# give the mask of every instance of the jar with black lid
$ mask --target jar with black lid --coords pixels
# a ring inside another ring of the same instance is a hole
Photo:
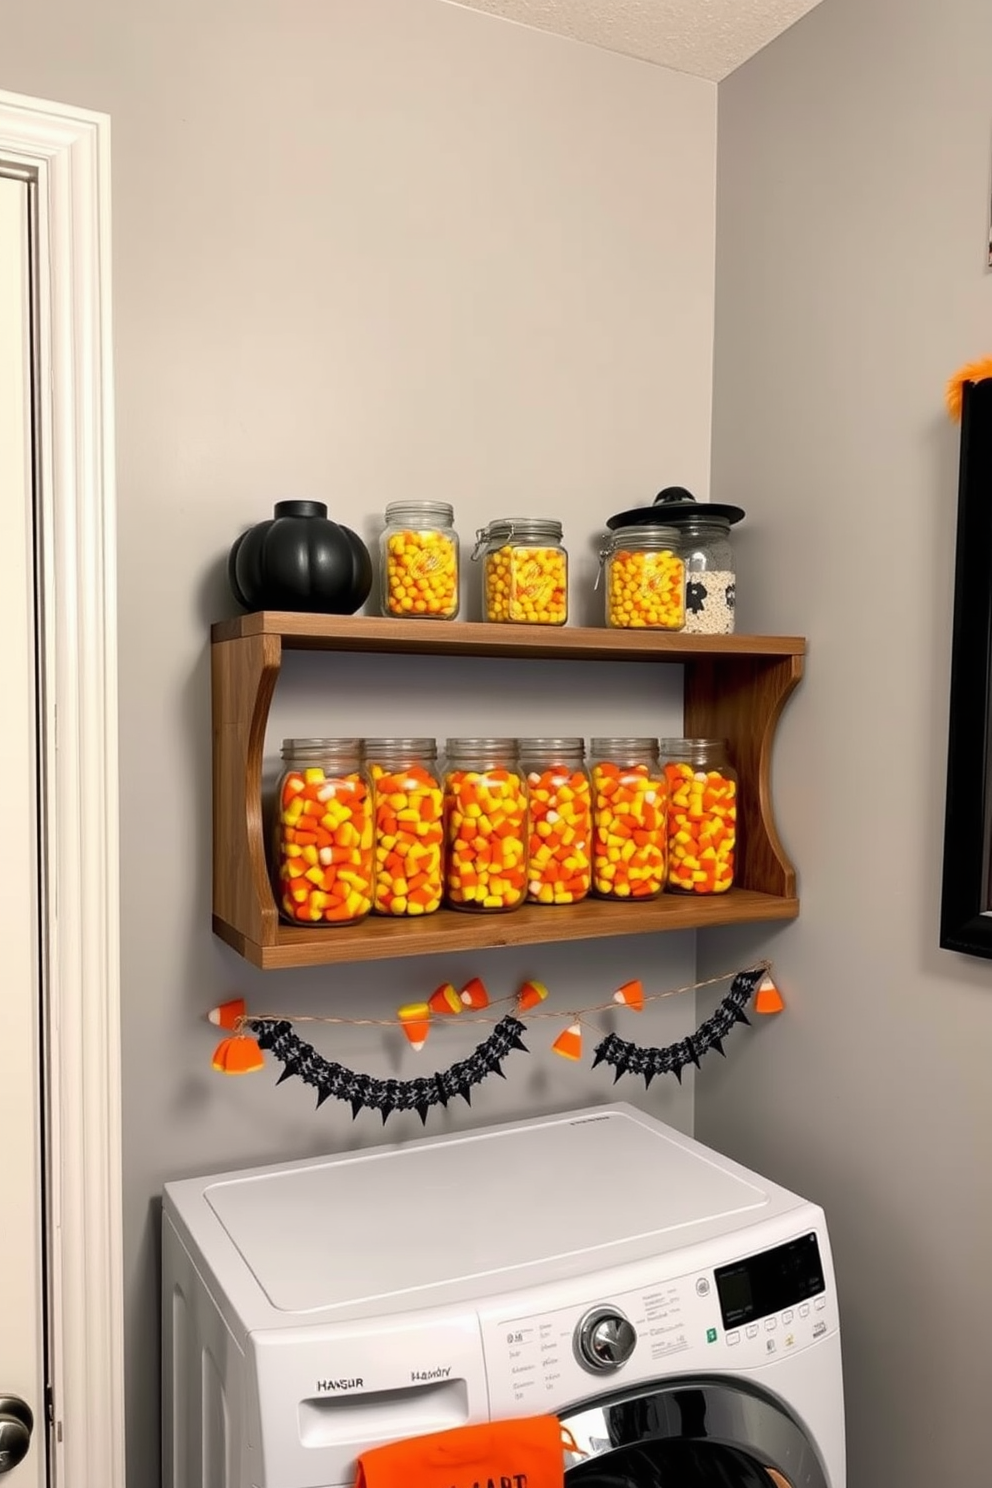
[[[685,569],[685,634],[731,634],[735,626],[736,588],[736,567],[730,528],[746,515],[740,507],[714,502],[697,502],[690,491],[675,485],[660,491],[650,506],[629,509],[610,518],[607,525],[616,537],[621,529],[636,527],[649,531],[663,527],[674,530],[676,548]]]

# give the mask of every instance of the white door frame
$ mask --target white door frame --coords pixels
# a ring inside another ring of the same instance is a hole
[[[49,1312],[49,1341],[54,1402],[53,1463],[57,1488],[124,1488],[123,1293],[121,1176],[115,516],[111,317],[109,119],[103,115],[0,92],[0,160],[36,176],[38,207],[38,396],[41,415],[38,454],[39,564],[40,776],[44,821],[40,856],[46,906],[42,943],[45,1001]]]

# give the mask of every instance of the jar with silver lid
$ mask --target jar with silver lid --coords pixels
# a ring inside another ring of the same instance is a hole
[[[556,738],[522,738],[518,740],[519,761],[527,781],[530,812],[527,901],[542,904],[574,904],[586,898],[591,888],[591,792],[589,775],[584,762],[584,739],[576,737]]]
[[[349,925],[364,919],[372,907],[374,887],[374,860],[372,794],[363,758],[362,741],[356,738],[286,739],[282,747],[283,771],[277,784],[275,834],[275,871],[281,915],[294,924]]]
[[[561,626],[568,621],[568,557],[563,542],[562,524],[556,520],[516,517],[499,519],[478,530],[473,559],[483,559],[483,614],[486,621]]]
[[[383,614],[396,617],[451,620],[456,617],[459,607],[459,539],[453,527],[454,515],[451,504],[429,501],[402,500],[390,503],[385,510],[385,526],[380,539],[380,607]]]
[[[527,887],[528,805],[526,785],[518,762],[517,741],[512,738],[459,738],[447,740],[444,813],[446,843],[445,900],[451,908],[479,913],[505,912],[519,908],[525,900]]]
[[[440,907],[443,893],[443,791],[438,770],[436,741],[432,738],[366,738],[365,755],[372,783],[376,862],[374,912],[381,915],[412,917],[433,913]]]

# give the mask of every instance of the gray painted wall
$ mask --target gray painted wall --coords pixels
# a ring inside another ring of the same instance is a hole
[[[381,1016],[444,979],[481,974],[504,996],[524,974],[546,978],[563,1012],[641,974],[656,991],[693,980],[694,938],[685,935],[287,974],[254,974],[210,935],[208,622],[230,612],[222,561],[234,536],[284,495],[313,495],[369,535],[387,499],[400,495],[451,498],[465,539],[486,519],[521,511],[563,515],[573,556],[575,613],[589,615],[594,533],[608,514],[675,480],[708,493],[714,257],[716,88],[705,83],[429,0],[294,0],[294,4],[180,0],[169,6],[0,0],[0,88],[107,111],[113,116],[113,212],[118,436],[128,1488],[157,1482],[157,1197],[166,1178],[381,1140],[377,1120],[312,1107],[301,1087],[214,1077],[205,1009],[239,990],[263,1010]],[[681,679],[666,672],[614,675],[593,667],[411,664],[294,656],[275,699],[268,744],[273,761],[283,735],[316,732],[670,732],[678,729]],[[535,1028],[533,1058],[447,1121],[464,1125],[611,1098],[610,1079],[549,1056],[545,1028]],[[420,1060],[374,1030],[326,1032],[317,1041],[357,1067],[408,1074],[462,1056],[474,1035],[454,1028],[437,1031]],[[665,1043],[693,1025],[689,998],[646,1013],[641,1034]],[[691,1125],[691,1085],[651,1090],[650,1109],[683,1127]],[[398,1140],[421,1128],[417,1118],[388,1128]]]
[[[958,439],[942,405],[944,382],[964,361],[992,351],[992,279],[987,270],[992,12],[985,0],[830,0],[719,87],[718,259],[713,498],[738,498],[748,511],[747,543],[760,552],[764,581],[751,615],[756,628],[809,634],[808,676],[784,717],[774,771],[779,822],[801,870],[802,918],[771,936],[734,935],[718,948],[772,949],[790,1011],[741,1045],[736,1060],[705,1066],[696,1088],[696,1134],[825,1203],[839,1264],[850,1436],[851,1488],[988,1483],[987,1398],[992,1366],[992,1192],[987,1161],[991,1108],[992,966],[937,950],[937,936]],[[700,936],[700,975],[717,954]]]

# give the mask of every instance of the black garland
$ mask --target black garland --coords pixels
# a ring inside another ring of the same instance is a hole
[[[354,1120],[362,1109],[379,1110],[384,1125],[392,1111],[416,1110],[425,1126],[429,1109],[439,1104],[446,1107],[453,1096],[461,1096],[470,1106],[472,1089],[493,1073],[504,1077],[500,1064],[514,1050],[529,1052],[521,1037],[526,1027],[517,1018],[507,1015],[469,1057],[432,1076],[408,1080],[382,1080],[329,1061],[294,1033],[290,1022],[247,1019],[247,1026],[257,1037],[260,1048],[271,1051],[284,1067],[277,1084],[296,1074],[317,1091],[317,1109],[330,1097],[350,1102]]]
[[[766,973],[766,966],[737,973],[728,992],[713,1015],[702,1023],[691,1036],[665,1048],[647,1047],[619,1038],[615,1033],[609,1034],[594,1050],[593,1068],[602,1062],[614,1067],[614,1084],[626,1073],[642,1074],[647,1089],[656,1075],[673,1072],[681,1084],[682,1070],[690,1063],[699,1068],[701,1055],[713,1049],[724,1055],[722,1043],[737,1023],[750,1024],[744,1010]]]

